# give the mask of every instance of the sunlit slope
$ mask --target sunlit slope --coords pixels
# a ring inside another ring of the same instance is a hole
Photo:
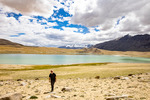
[[[150,52],[145,52],[129,51],[111,51],[99,49],[93,48],[76,49],[64,49],[60,48],[48,47],[37,47],[21,46],[9,46],[5,45],[5,46],[0,45],[0,54],[63,54],[70,55],[85,54],[90,54],[105,55],[119,55],[128,56],[143,57],[150,57]]]

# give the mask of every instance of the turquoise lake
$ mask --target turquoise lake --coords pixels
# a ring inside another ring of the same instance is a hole
[[[49,55],[33,54],[0,54],[0,64],[25,64],[29,65],[30,64],[35,65],[39,65],[48,64],[52,65],[69,64],[86,63],[93,63],[110,62],[127,63],[150,63],[150,58],[133,57],[122,56],[114,55]]]

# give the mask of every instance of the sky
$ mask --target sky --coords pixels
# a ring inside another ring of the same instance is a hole
[[[115,39],[122,37],[127,34],[131,35],[146,34],[150,34],[150,0],[0,0],[0,38],[7,39],[24,45],[33,46],[37,46],[56,47],[75,44],[80,46],[90,44],[92,45]]]

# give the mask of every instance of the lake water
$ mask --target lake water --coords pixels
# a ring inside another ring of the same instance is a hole
[[[110,62],[128,63],[150,63],[150,58],[133,57],[122,56],[112,55],[48,55],[32,54],[0,54],[0,64],[32,64],[36,65],[49,64],[53,65],[66,64],[70,64],[83,63],[87,63]]]

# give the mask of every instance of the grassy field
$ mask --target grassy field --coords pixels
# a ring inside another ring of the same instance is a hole
[[[10,65],[3,67],[5,65],[0,65],[0,80],[13,79],[17,79],[21,78],[22,79],[32,79],[36,78],[47,79],[49,74],[50,70],[53,69],[57,75],[57,76],[59,79],[78,78],[91,78],[96,76],[100,76],[101,78],[119,76],[125,76],[129,74],[145,73],[150,72],[150,64],[138,63],[140,64],[128,63],[90,63],[88,64],[81,64],[63,65],[29,65],[31,66],[23,65],[16,65],[17,67],[14,68],[15,65],[13,65],[13,67],[9,67]]]
[[[0,45],[0,54],[55,54],[68,55],[89,54],[107,55],[122,55],[127,56],[142,57],[146,57],[150,58],[150,52],[144,52],[128,51],[124,51],[126,52],[120,51],[112,51],[104,50],[93,48],[86,49],[88,48],[80,49],[64,49],[60,48],[44,47],[35,47],[19,46],[15,46],[17,47],[11,46],[4,46]]]

